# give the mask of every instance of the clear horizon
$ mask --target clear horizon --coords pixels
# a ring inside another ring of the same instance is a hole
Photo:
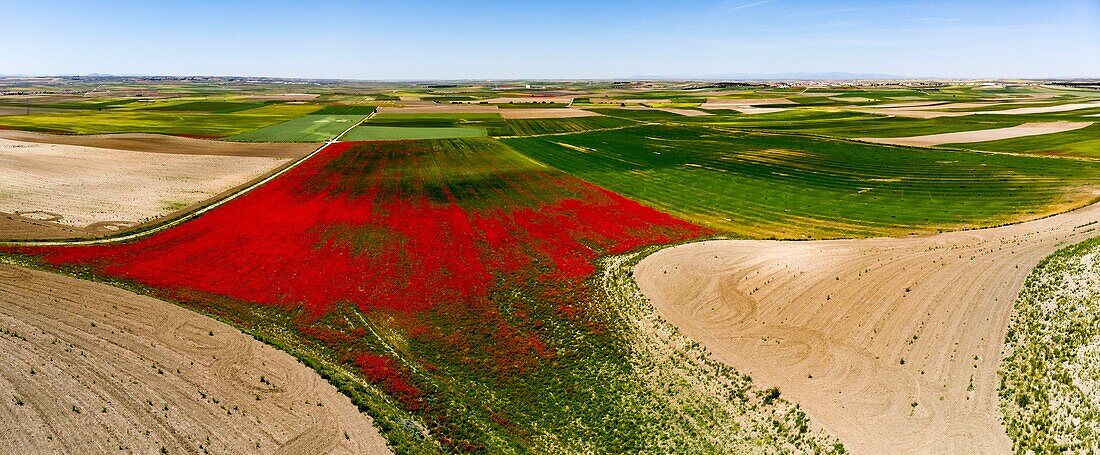
[[[137,2],[33,2],[17,0],[6,6],[7,26],[0,30],[0,75],[67,75],[228,76],[323,79],[391,80],[487,80],[616,79],[640,76],[679,79],[719,78],[726,74],[831,73],[885,74],[910,78],[997,79],[1100,77],[1100,1],[1025,2],[1003,5],[996,2],[896,1],[843,3],[777,0],[689,1],[672,6],[659,2],[591,2],[517,3],[486,1],[458,4],[447,2],[329,2],[319,6],[296,2],[168,3],[150,6]]]

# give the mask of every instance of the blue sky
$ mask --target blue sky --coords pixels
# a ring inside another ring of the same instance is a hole
[[[3,0],[0,4],[5,26],[0,28],[0,74],[68,74],[233,75],[378,79],[486,78],[612,78],[636,75],[703,76],[731,73],[846,72],[948,77],[1021,77],[1100,76],[1100,0],[1068,1],[797,1],[793,0],[669,1],[380,1],[292,2],[282,1],[182,2]]]

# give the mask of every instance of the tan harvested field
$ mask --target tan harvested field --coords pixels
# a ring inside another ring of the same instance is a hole
[[[753,106],[762,105],[785,104],[795,105],[796,103],[786,98],[763,98],[743,99],[721,98],[710,98],[701,106],[705,108],[718,108],[725,109],[731,106]]]
[[[940,105],[945,104],[940,101],[912,101],[910,102],[900,102],[896,103],[878,104],[871,107],[878,108],[904,108],[925,106]]]
[[[156,134],[134,133],[99,135],[61,135],[15,130],[0,130],[0,139],[48,144],[57,144],[156,153],[225,156],[289,158],[298,158],[318,148],[321,143],[274,143],[252,142],[230,142]]]
[[[1083,109],[1100,107],[1100,103],[1069,103],[1050,106],[1036,107],[1026,107],[996,111],[988,111],[983,113],[990,114],[1003,114],[1010,115],[1033,114],[1064,112]]]
[[[699,107],[706,109],[728,109],[737,111],[744,114],[764,114],[785,111],[790,108],[767,107],[756,107],[760,105],[789,104],[794,105],[795,103],[785,98],[769,98],[765,99],[709,99]]]
[[[700,116],[713,115],[712,113],[696,109],[669,108],[658,108],[657,110],[663,111],[689,117]]]
[[[428,104],[414,105],[407,103],[405,107],[389,106],[380,106],[377,111],[380,114],[421,114],[444,113],[499,113],[503,111],[496,106],[492,105],[462,104]]]
[[[288,158],[155,153],[0,139],[0,181],[7,182],[0,196],[0,238],[16,239],[81,237],[100,235],[121,230],[182,210],[246,183],[288,162]]]
[[[492,104],[507,104],[511,103],[518,104],[541,103],[562,103],[567,104],[573,101],[574,96],[571,95],[567,96],[553,96],[531,97],[502,97],[471,101],[465,101],[462,103],[477,103],[486,102]]]
[[[1074,122],[1059,121],[1055,122],[1031,122],[1011,127],[917,136],[888,138],[859,138],[858,140],[877,143],[910,146],[935,146],[943,144],[982,142],[1020,137],[1055,133],[1075,130],[1092,125],[1092,122]]]
[[[831,97],[828,99],[835,101],[851,103],[864,103],[876,101],[876,99],[863,97],[853,96],[843,96],[839,97]]]
[[[1094,223],[1100,221],[1100,203],[1065,214],[1006,227],[915,237],[817,241],[708,241],[664,249],[642,260],[634,271],[639,286],[664,318],[704,345],[717,359],[753,377],[759,387],[779,387],[783,397],[801,405],[811,417],[856,453],[1011,453],[1011,444],[1002,425],[997,393],[1000,353],[1013,302],[1030,270],[1042,259],[1061,247],[1098,235]]]
[[[48,453],[159,453],[162,447],[170,453],[268,453],[293,454],[336,453],[389,453],[386,443],[369,418],[315,372],[286,353],[262,343],[228,325],[162,301],[103,284],[0,264],[0,351],[0,423],[5,433],[0,439],[0,453],[17,454]]]
[[[566,108],[514,108],[512,109],[499,109],[499,113],[506,119],[530,119],[553,118],[566,118],[583,117],[602,116],[602,114],[582,109]]]
[[[861,107],[847,110],[868,113],[900,117],[924,119],[944,117],[954,117],[971,115],[976,112],[960,111],[950,111],[946,109],[965,109],[995,105],[1002,103],[989,102],[948,103],[939,102],[903,102]]]
[[[882,115],[898,117],[925,119],[944,117],[954,117],[970,115],[973,112],[957,112],[917,109],[902,107],[904,108],[893,108],[872,107],[868,108],[848,109],[854,111]],[[939,106],[929,106],[930,109],[934,107],[941,107]]]
[[[765,114],[785,111],[791,109],[787,108],[770,108],[750,106],[748,107],[737,107],[732,109],[744,114]]]

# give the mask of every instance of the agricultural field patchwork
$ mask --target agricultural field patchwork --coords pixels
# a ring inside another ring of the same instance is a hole
[[[412,127],[390,126],[360,125],[351,130],[342,139],[350,141],[393,140],[449,139],[457,138],[484,137],[488,135],[484,128],[470,127]]]
[[[1092,89],[1055,84],[892,83],[791,86],[787,83],[560,81],[415,82],[299,81],[287,85],[257,80],[246,83],[214,81],[87,82],[30,84],[0,93],[0,129],[18,194],[0,197],[0,239],[35,241],[0,243],[0,261],[101,282],[209,315],[295,356],[367,414],[396,453],[812,453],[944,451],[960,447],[1046,451],[1056,447],[1091,449],[1088,355],[1089,263],[1095,241],[1047,261],[1028,282],[1009,331],[998,409],[996,359],[1015,290],[1038,259],[1093,232],[1100,193],[1100,96]],[[277,168],[287,171],[246,191],[235,190]],[[282,434],[262,440],[267,444],[309,444]],[[1051,338],[1074,340],[1055,349],[1045,345]],[[344,424],[325,421],[326,439]]]
[[[1100,165],[1088,162],[891,147],[812,137],[731,131],[719,128],[643,126],[635,128],[561,136],[510,139],[506,142],[531,158],[656,207],[723,231],[751,237],[811,238],[919,233],[999,224],[1025,218],[1034,218],[1091,202],[1095,197],[1092,187],[1100,176]]]
[[[223,113],[235,112],[262,107],[267,103],[257,102],[240,102],[218,101],[187,101],[189,102],[175,103],[164,105],[154,105],[145,109],[160,111],[191,111],[200,112]]]
[[[218,138],[242,133],[293,119],[317,110],[318,106],[282,104],[276,104],[251,109],[227,113],[219,113],[184,111],[174,112],[146,109],[93,111],[75,110],[64,112],[23,115],[0,116],[0,128],[7,128],[58,133],[81,134],[100,134],[137,132],[170,134],[186,136]]]
[[[309,114],[292,120],[224,138],[226,140],[248,142],[323,142],[334,138],[344,131],[362,122],[368,116],[364,114],[342,115],[323,115]]]
[[[338,143],[277,179],[186,224],[131,243],[96,246],[24,248],[16,250],[30,260],[71,273],[115,280],[224,318],[286,346],[326,371],[351,371],[370,382],[375,392],[352,388],[347,393],[372,415],[399,450],[422,450],[407,421],[428,429],[447,450],[523,451],[658,450],[672,440],[683,451],[743,451],[778,446],[800,451],[831,452],[835,441],[807,427],[801,410],[752,387],[750,380],[729,370],[711,367],[688,381],[710,381],[713,392],[690,391],[690,382],[674,385],[685,393],[682,403],[665,401],[665,386],[633,387],[653,375],[678,378],[683,365],[633,361],[627,330],[590,289],[602,255],[625,253],[644,245],[676,242],[708,235],[714,231],[653,210],[606,190],[544,166],[491,139]],[[706,429],[715,422],[743,429],[719,438],[702,437],[694,415],[706,415]],[[399,406],[380,404],[378,396],[391,396]]]
[[[533,119],[509,119],[505,121],[504,127],[493,130],[495,136],[524,136],[569,133],[592,130],[618,128],[634,125],[638,122],[613,117],[593,116],[591,117],[563,118]]]

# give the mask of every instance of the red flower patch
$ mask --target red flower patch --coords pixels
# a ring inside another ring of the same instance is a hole
[[[275,180],[192,221],[131,243],[73,247],[25,248],[20,251],[40,256],[51,265],[85,265],[98,274],[123,278],[179,295],[216,295],[247,302],[305,310],[305,324],[322,318],[340,303],[349,302],[365,314],[378,310],[402,315],[404,335],[454,347],[456,359],[475,359],[497,372],[519,372],[534,362],[554,358],[554,348],[540,338],[527,308],[518,316],[500,313],[493,292],[524,288],[545,301],[552,313],[573,318],[583,313],[576,296],[601,255],[625,252],[643,245],[678,241],[704,235],[709,231],[585,182],[535,164],[496,142],[458,141],[453,142],[384,142],[335,144]],[[416,389],[403,381],[384,357],[364,354],[355,359],[364,374],[401,397],[418,397]],[[309,328],[304,334],[326,344],[342,344],[364,332],[342,334]]]

